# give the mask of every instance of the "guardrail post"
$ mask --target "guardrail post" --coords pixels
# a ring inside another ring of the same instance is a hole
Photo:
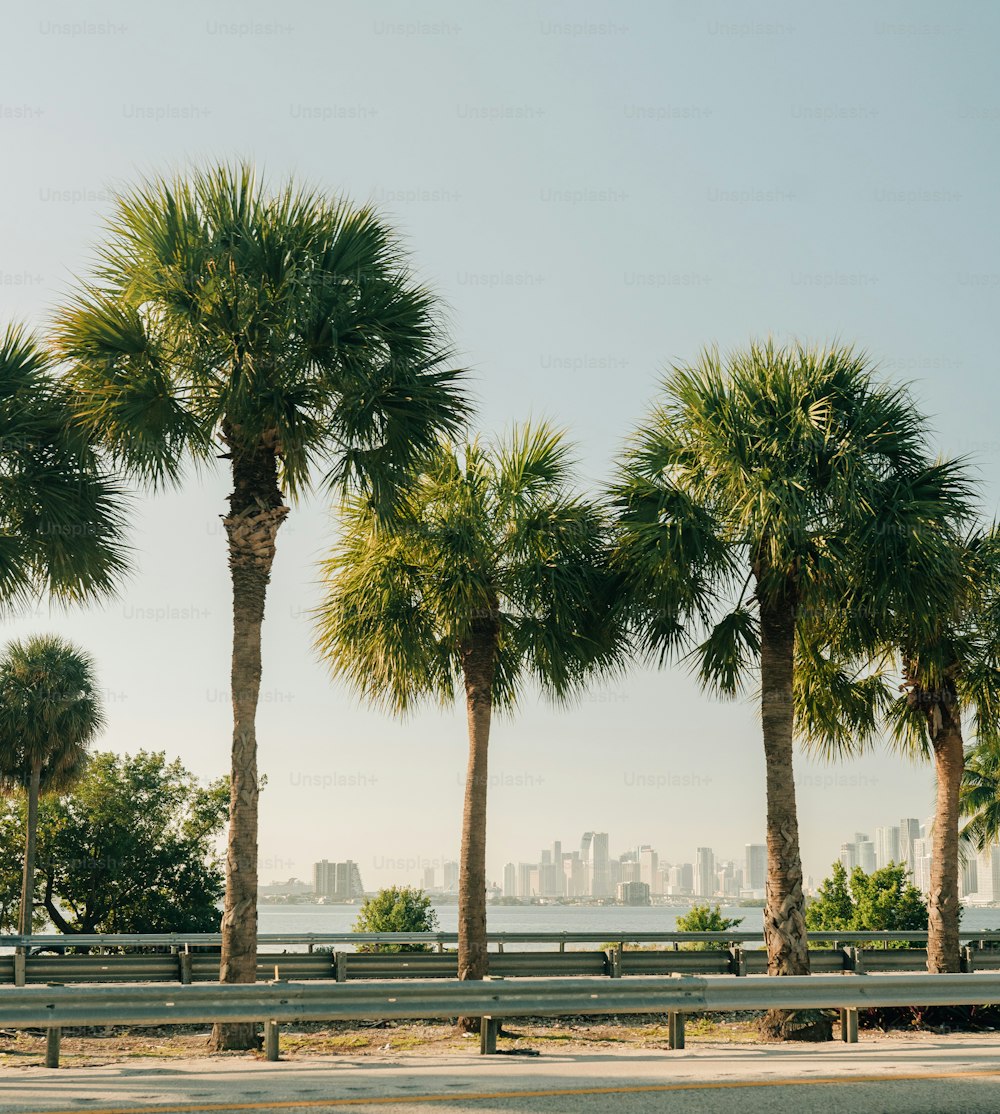
[[[186,949],[178,954],[180,978],[181,985],[190,985],[192,982],[192,954]]]
[[[854,973],[860,975],[865,973],[864,966],[864,956],[863,949],[859,946],[853,946],[848,949],[848,955],[850,963],[850,970]]]
[[[347,953],[343,952],[336,952],[334,956],[334,973],[336,982],[345,982],[347,979]]]
[[[485,1015],[480,1018],[480,1055],[492,1055],[497,1053],[497,1039],[499,1027],[499,1020],[489,1015]]]
[[[58,1068],[60,1059],[61,1033],[61,1029],[57,1027],[49,1027],[46,1033],[46,1043],[45,1066],[48,1068]]]
[[[841,1040],[846,1043],[854,1044],[858,1043],[858,1008],[846,1008],[840,1010]]]
[[[747,969],[745,952],[741,944],[735,944],[730,949],[731,960],[730,965],[730,973],[736,976],[746,976]]]
[[[677,1011],[668,1011],[668,1048],[672,1050],[680,1050],[685,1048],[684,1014]]]
[[[973,945],[969,944],[964,946],[961,950],[960,963],[960,968],[963,973],[974,973],[975,967],[975,949]]]
[[[279,1039],[280,1027],[277,1021],[271,1020],[264,1021],[264,1045],[265,1057],[267,1061],[276,1062],[279,1060]]]
[[[609,970],[609,974],[611,978],[620,978],[622,975],[622,945],[619,944],[612,947],[608,952]]]
[[[14,953],[13,960],[14,986],[26,986],[26,954],[24,949],[18,948]]]

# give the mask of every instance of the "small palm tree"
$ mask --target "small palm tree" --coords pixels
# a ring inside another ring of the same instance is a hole
[[[58,377],[39,342],[21,327],[8,327],[0,337],[0,592],[0,609],[16,609],[44,594],[65,601],[84,601],[113,593],[126,571],[126,552],[123,540],[123,490],[106,472],[84,431],[74,423],[73,395]]]
[[[10,643],[0,661],[0,777],[8,787],[19,786],[27,791],[27,813],[23,879],[18,931],[22,936],[32,931],[34,904],[34,881],[38,802],[41,793],[66,789],[83,773],[89,745],[104,729],[104,716],[92,659],[83,651],[59,637],[47,635]]]
[[[80,395],[79,418],[131,475],[156,485],[179,480],[185,461],[228,460],[234,482],[225,523],[233,594],[231,807],[220,979],[248,983],[256,979],[258,790],[256,714],[261,678],[261,629],[278,530],[290,510],[285,504],[316,478],[341,489],[357,484],[380,509],[391,505],[397,480],[417,456],[464,421],[465,405],[454,371],[447,369],[432,297],[412,279],[398,241],[374,212],[288,185],[270,194],[248,166],[213,168],[176,181],[157,180],[119,198],[93,282],[62,315],[56,336]],[[254,1026],[233,1024],[214,1027],[214,1048],[249,1048],[255,1044]]]
[[[798,630],[811,616],[859,598],[880,614],[901,594],[919,595],[920,587],[908,578],[933,540],[929,533],[953,482],[949,470],[933,468],[926,455],[924,426],[903,391],[878,385],[864,356],[847,348],[777,347],[770,342],[736,353],[724,362],[715,351],[706,351],[694,366],[675,368],[665,384],[663,398],[627,450],[614,491],[619,511],[617,559],[633,630],[641,649],[660,659],[687,652],[705,688],[732,697],[759,677],[767,794],[768,879],[764,921],[770,975],[808,974],[809,966],[793,769],[793,690]],[[800,1036],[828,1037],[829,1025],[812,1016]],[[765,1026],[777,1035],[789,1034],[788,1016],[773,1014]]]
[[[318,613],[318,647],[334,671],[370,700],[403,714],[423,697],[451,703],[459,688],[465,695],[469,744],[460,856],[458,977],[477,980],[487,974],[486,909],[486,835],[489,738],[493,708],[510,709],[527,678],[534,678],[558,698],[580,689],[588,670],[610,664],[616,645],[602,615],[609,588],[605,557],[606,527],[601,508],[571,492],[569,450],[560,435],[546,426],[524,426],[501,444],[443,445],[420,469],[391,528],[384,528],[365,501],[354,500],[346,510],[343,536],[322,569],[327,591]]]

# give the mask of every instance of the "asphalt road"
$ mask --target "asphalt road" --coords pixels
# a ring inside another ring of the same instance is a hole
[[[150,1111],[219,1114],[240,1111],[324,1114],[426,1114],[431,1111],[465,1114],[508,1111],[548,1114],[644,1114],[648,1112],[771,1114],[834,1111],[838,1114],[996,1114],[1000,1109],[1000,1034],[861,1041],[860,1045],[781,1047],[703,1045],[680,1052],[637,1052],[609,1055],[523,1057],[413,1056],[382,1060],[321,1057],[271,1064],[244,1057],[175,1061],[132,1061],[111,1067],[50,1070],[35,1067],[7,1069],[0,1078],[0,1114],[146,1114]]]

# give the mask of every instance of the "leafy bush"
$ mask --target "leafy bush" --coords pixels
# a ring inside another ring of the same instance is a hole
[[[353,931],[357,933],[404,933],[435,932],[438,927],[438,919],[430,898],[422,889],[411,887],[394,887],[381,890],[373,897],[366,899],[353,926]],[[367,944],[358,944],[358,952],[423,952],[431,950],[429,945],[417,943],[389,944]]]
[[[894,863],[868,874],[856,866],[849,877],[842,863],[834,862],[831,876],[821,884],[817,896],[806,907],[806,925],[810,932],[847,931],[926,931],[928,926],[928,912],[920,891],[910,883],[905,865]],[[910,946],[903,941],[889,946],[903,948]]]
[[[743,922],[743,918],[727,918],[723,916],[719,905],[712,906],[706,904],[693,906],[689,913],[677,917],[677,930],[683,932],[722,932],[736,928]],[[721,942],[705,942],[682,945],[686,948],[693,950],[725,950],[725,944]]]

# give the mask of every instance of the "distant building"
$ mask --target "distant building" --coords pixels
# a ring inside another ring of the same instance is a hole
[[[517,885],[517,896],[523,899],[537,897],[538,893],[539,868],[537,864],[523,862],[518,864]]]
[[[976,861],[978,886],[975,894],[970,895],[972,903],[985,904],[991,904],[1000,901],[1000,845],[995,844],[979,854]]]
[[[647,906],[651,904],[650,887],[646,883],[639,881],[619,882],[616,892],[616,899],[619,904],[631,906]]]
[[[459,864],[454,861],[447,861],[443,863],[443,892],[451,894],[457,894],[459,887]]]
[[[877,869],[881,869],[892,863],[901,863],[900,842],[900,827],[876,827],[874,840],[875,848],[875,860]]]
[[[912,851],[914,863],[913,874],[913,884],[925,895],[929,893],[931,882],[932,840],[919,838],[913,841],[913,847]]]
[[[363,896],[364,892],[358,865],[350,860],[343,862],[332,862],[324,860],[313,865],[313,888],[316,896],[331,901],[350,901]]]
[[[914,873],[914,852],[913,847],[916,840],[920,839],[921,834],[919,820],[915,818],[905,818],[900,820],[899,831],[899,851],[900,861],[904,863],[912,876]]]
[[[602,833],[594,832],[591,850],[591,882],[590,893],[594,898],[610,897],[613,892],[610,874],[609,840],[608,833]]]
[[[853,843],[845,843],[841,845],[838,858],[849,875],[858,865],[857,845]]]
[[[978,859],[970,857],[960,863],[960,897],[965,897],[978,893]]]
[[[644,846],[639,849],[640,880],[649,886],[651,895],[657,895],[662,894],[662,883],[659,865],[659,854],[650,847]]]
[[[714,896],[716,890],[715,879],[716,873],[714,852],[711,848],[699,847],[696,851],[696,856],[694,886],[696,896],[707,897]]]
[[[864,873],[870,874],[876,870],[876,860],[875,845],[873,841],[865,839],[857,842],[857,851],[858,865]]]
[[[693,894],[694,886],[694,866],[690,863],[681,863],[671,867],[668,874],[668,891],[669,895],[689,896]]]
[[[428,891],[433,890],[435,886],[435,869],[432,865],[424,869],[423,880],[423,890]]]
[[[767,869],[767,847],[763,844],[745,844],[744,875],[743,883],[744,888],[753,892],[759,891],[762,898],[766,889]]]
[[[514,863],[507,863],[504,868],[503,881],[503,897],[514,898],[518,896],[517,891],[517,869]]]
[[[564,892],[567,897],[576,898],[586,896],[587,892],[587,873],[586,864],[578,851],[563,855]]]

